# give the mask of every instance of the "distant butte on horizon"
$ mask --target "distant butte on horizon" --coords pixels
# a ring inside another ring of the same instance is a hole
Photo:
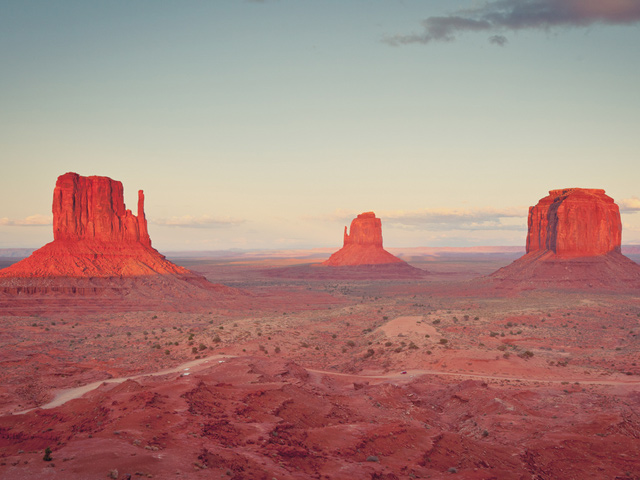
[[[511,264],[496,271],[489,277],[505,285],[569,287],[577,289],[600,286],[619,288],[627,288],[640,285],[640,265],[621,254],[621,242],[622,226],[618,204],[601,189],[568,188],[551,191],[534,206],[529,208],[526,254]]]
[[[376,265],[400,263],[404,264],[406,262],[386,251],[383,247],[381,220],[375,216],[375,212],[366,212],[358,215],[351,223],[349,231],[345,225],[344,234],[343,247],[328,258],[322,265],[329,266],[347,266]]]
[[[144,191],[139,191],[137,216],[125,207],[122,183],[103,176],[83,176],[70,172],[58,177],[54,191],[52,208],[54,241],[33,252],[30,256],[0,271],[0,278],[13,277],[75,277],[79,278],[128,277],[164,274],[175,275],[192,275],[190,271],[172,263],[151,246],[144,210]]]

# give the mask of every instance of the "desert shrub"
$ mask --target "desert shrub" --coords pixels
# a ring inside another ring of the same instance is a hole
[[[46,447],[45,451],[44,452],[43,461],[48,461],[46,462],[52,461],[51,452],[52,454],[52,452],[50,447]]]
[[[306,342],[302,342],[301,345],[304,348],[308,348],[309,346],[310,345]]]
[[[411,349],[417,349],[419,348],[415,343],[411,342],[408,348]]]
[[[280,347],[278,346],[276,346],[274,350],[276,354],[277,353],[280,353],[281,351]]]
[[[384,344],[387,348],[388,347],[392,346],[392,342],[388,341]]]
[[[355,342],[351,340],[350,340],[346,342],[347,345],[351,347],[354,347],[355,346]]]
[[[501,351],[505,351],[507,347],[506,345],[500,345],[496,348]]]
[[[365,353],[364,358],[368,358],[373,356],[375,352],[374,351],[375,350],[371,349],[372,348],[368,349],[366,355]]]
[[[432,324],[435,325],[440,324],[441,322],[441,320],[440,319],[437,319],[433,320]]]
[[[445,345],[448,343],[448,340],[444,338],[441,338],[439,342],[440,344]]]
[[[205,344],[204,343],[200,343],[198,348],[200,349],[198,350],[202,350],[201,351],[206,349],[207,348]]]
[[[519,357],[524,359],[528,359],[534,356],[534,353],[528,350],[518,354]]]
[[[193,346],[195,347],[192,347],[192,353],[194,354],[198,352],[198,351],[197,347]]]
[[[217,335],[211,340],[215,343],[219,343],[221,342],[221,338]]]

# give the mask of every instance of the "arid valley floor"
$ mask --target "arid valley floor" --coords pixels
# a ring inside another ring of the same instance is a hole
[[[0,479],[192,478],[197,479],[411,479],[415,478],[514,479],[640,479],[640,293],[635,289],[598,289],[583,285],[561,290],[504,286],[478,279],[508,264],[523,252],[435,251],[400,252],[401,257],[426,274],[333,271],[313,265],[329,255],[261,254],[168,256],[171,260],[222,286],[207,295],[189,295],[189,288],[142,280],[74,291],[56,290],[46,293],[0,293]],[[77,388],[96,382],[97,387],[84,393]],[[46,447],[51,448],[51,461],[42,460]]]

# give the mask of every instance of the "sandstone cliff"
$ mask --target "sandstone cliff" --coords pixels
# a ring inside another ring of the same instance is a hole
[[[527,244],[527,253],[548,250],[560,256],[587,256],[600,255],[613,251],[620,252],[622,226],[618,207],[610,196],[605,195],[604,190],[596,189],[568,188],[570,189],[553,190],[529,210]]]

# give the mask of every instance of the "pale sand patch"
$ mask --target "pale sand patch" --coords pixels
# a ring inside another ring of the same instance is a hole
[[[383,332],[388,337],[408,336],[412,334],[416,334],[422,337],[428,334],[433,339],[438,340],[441,336],[433,326],[427,323],[423,316],[402,316],[391,320],[376,330]]]

